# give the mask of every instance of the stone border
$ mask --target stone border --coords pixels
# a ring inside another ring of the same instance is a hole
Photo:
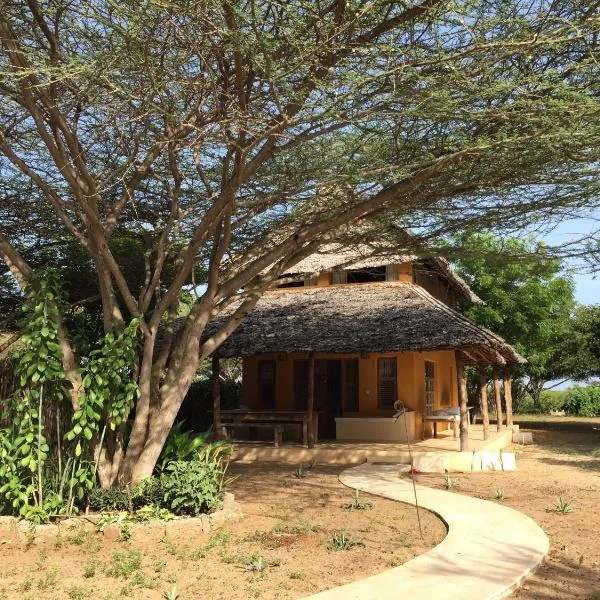
[[[237,521],[243,517],[241,507],[232,493],[224,492],[222,508],[212,513],[200,515],[199,517],[184,517],[171,521],[163,521],[157,520],[140,523],[127,523],[131,534],[129,541],[140,541],[146,538],[148,532],[162,532],[166,535],[170,532],[184,532],[190,536],[206,534],[221,528],[229,521]],[[79,529],[89,531],[97,531],[96,524],[100,515],[94,514],[83,517],[74,517],[55,523],[32,526],[29,522],[9,516],[0,516],[0,543],[7,541],[20,544],[28,541],[29,531],[33,531],[32,542],[36,539],[45,539],[62,535],[73,529]],[[118,539],[123,525],[113,524],[108,524],[102,530],[104,542],[110,542]]]

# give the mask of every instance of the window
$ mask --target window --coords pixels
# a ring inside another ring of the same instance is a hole
[[[348,359],[343,361],[342,362],[343,384],[343,410],[347,412],[357,412],[359,409],[358,386],[358,359]]]
[[[275,408],[276,369],[276,361],[272,360],[263,360],[258,362],[258,398],[260,406],[264,408]]]
[[[434,413],[435,391],[435,366],[433,362],[429,361],[425,361],[425,404],[426,416],[430,416]]]
[[[378,361],[378,394],[379,406],[383,408],[392,408],[397,399],[397,363],[396,358],[380,358]]]
[[[293,367],[294,389],[294,410],[307,410],[308,404],[308,360],[294,360]]]
[[[385,265],[380,267],[377,267],[353,270],[347,271],[347,283],[365,283],[382,281],[386,281],[386,269]]]

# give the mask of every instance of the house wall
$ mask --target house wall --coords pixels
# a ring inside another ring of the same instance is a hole
[[[359,358],[359,412],[344,412],[344,417],[391,417],[394,413],[393,409],[382,408],[378,407],[378,366],[377,359],[381,357],[397,357],[397,366],[398,398],[408,409],[416,412],[415,429],[417,437],[430,437],[433,433],[433,426],[429,423],[423,423],[422,416],[425,410],[425,361],[430,359],[436,366],[434,409],[458,405],[458,397],[455,356],[454,351],[441,351],[437,352],[406,352],[362,355],[354,354],[315,354],[315,359]],[[293,364],[295,359],[307,359],[307,353],[296,353],[284,354],[270,353],[249,357],[243,359],[243,380],[241,398],[242,404],[252,409],[262,409],[258,396],[258,381],[257,377],[259,360],[276,360],[276,410],[294,410],[294,400]],[[439,423],[438,428],[443,429],[445,424]]]

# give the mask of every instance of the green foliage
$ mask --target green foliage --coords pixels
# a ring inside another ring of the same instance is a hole
[[[300,465],[294,470],[294,475],[297,479],[301,479],[305,477],[306,473],[302,465]]]
[[[217,508],[221,502],[223,489],[228,482],[226,475],[228,460],[222,453],[227,446],[208,444],[195,461],[173,461],[166,466],[161,478],[162,485],[166,507],[178,514],[186,514],[197,515]]]
[[[141,552],[137,550],[128,551],[116,552],[112,555],[110,563],[106,569],[105,574],[110,577],[117,578],[128,578],[141,567],[142,557]]]
[[[125,511],[129,510],[129,499],[126,489],[117,487],[111,488],[99,488],[97,487],[92,489],[89,495],[89,504],[92,509],[100,512],[113,511]]]
[[[516,382],[512,389],[516,408],[522,400],[521,395],[527,391],[533,396],[535,405],[539,410],[539,396],[545,381],[569,375],[566,366],[558,360],[558,351],[563,339],[568,336],[571,329],[571,314],[575,307],[573,280],[563,274],[563,266],[560,261],[553,259],[543,243],[532,238],[500,238],[490,234],[473,233],[460,237],[456,242],[460,250],[460,257],[456,262],[457,271],[485,303],[472,306],[466,310],[467,316],[477,323],[499,334],[516,348],[529,362],[515,375],[526,375],[526,386],[521,386]]]
[[[16,356],[16,371],[19,376],[21,389],[11,401],[10,427],[0,431],[0,512],[20,515],[36,523],[47,522],[52,515],[74,514],[96,484],[96,467],[92,460],[91,444],[94,440],[101,445],[107,428],[113,430],[122,423],[129,413],[138,394],[137,384],[131,379],[132,365],[137,361],[137,341],[139,320],[134,319],[120,331],[106,333],[99,347],[82,360],[81,374],[82,382],[77,410],[72,413],[72,428],[65,433],[66,445],[59,439],[55,449],[56,460],[49,461],[51,451],[45,434],[44,405],[51,403],[58,408],[71,398],[65,389],[69,385],[62,367],[62,353],[58,335],[58,325],[65,310],[65,299],[60,278],[55,270],[31,274],[29,278],[23,310],[26,316],[22,339],[24,347]]]
[[[347,504],[343,504],[342,507],[346,510],[350,511],[357,510],[368,510],[372,509],[373,505],[371,502],[365,501],[360,498],[359,490],[356,490],[354,494],[351,502]]]
[[[580,386],[574,386],[568,390],[564,406],[567,413],[574,415],[588,417],[600,416],[600,385],[589,385],[584,387]]]
[[[498,500],[502,500],[506,499],[506,497],[504,491],[501,489],[497,489],[495,493],[494,498]]]
[[[29,277],[22,309],[25,315],[22,339],[24,347],[16,355],[16,368],[21,388],[11,399],[10,427],[0,430],[0,512],[28,516],[35,522],[47,522],[49,514],[58,510],[62,502],[61,495],[51,494],[44,497],[45,464],[50,453],[43,420],[45,403],[60,403],[66,396],[64,385],[65,375],[62,366],[62,355],[59,343],[56,319],[64,300],[60,279],[55,271],[40,274],[34,273]]]
[[[565,515],[572,512],[573,509],[570,503],[566,501],[560,496],[554,506],[553,511],[559,514]]]
[[[334,534],[333,538],[331,540],[328,545],[328,549],[335,551],[347,551],[357,547],[365,547],[365,544],[363,540],[351,538],[346,531],[342,531]]]
[[[166,441],[157,464],[156,470],[159,472],[163,471],[168,464],[173,461],[184,461],[191,460],[196,456],[197,452],[205,443],[210,434],[210,430],[195,436],[190,432],[183,430],[184,422],[179,420],[172,428]]]
[[[245,570],[261,573],[267,568],[281,565],[281,559],[275,558],[266,558],[258,553],[254,553],[251,555],[246,557],[242,557],[239,562]]]
[[[112,430],[122,423],[129,413],[139,394],[137,383],[131,379],[131,367],[137,360],[137,343],[139,319],[133,319],[126,327],[117,333],[109,332],[105,335],[99,348],[91,352],[88,359],[82,368],[82,384],[84,392],[81,397],[79,406],[73,415],[73,428],[66,433],[67,440],[76,442],[75,455],[80,456],[84,445],[91,440],[94,435],[98,435],[102,422]]]
[[[173,583],[170,589],[164,592],[162,597],[166,600],[176,600],[179,596],[176,583]]]

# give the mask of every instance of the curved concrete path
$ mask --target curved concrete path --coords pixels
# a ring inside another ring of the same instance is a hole
[[[495,503],[419,485],[417,491],[419,505],[437,514],[448,525],[448,533],[444,540],[434,548],[400,566],[364,579],[310,596],[311,600],[381,600],[407,598],[422,600],[432,599],[473,600],[496,599],[505,597],[542,562],[549,549],[549,541],[545,533],[532,519],[517,511]],[[414,496],[411,481],[399,478],[399,465],[366,463],[342,472],[339,478],[344,485],[373,494],[414,505]]]

